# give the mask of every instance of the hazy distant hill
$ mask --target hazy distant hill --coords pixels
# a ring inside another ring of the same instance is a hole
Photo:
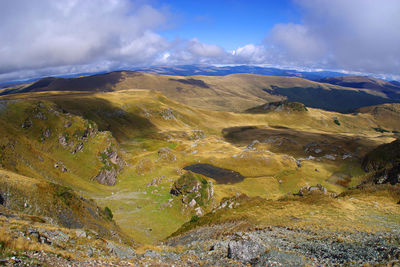
[[[258,105],[287,99],[292,102],[299,102],[310,107],[342,112],[352,111],[361,107],[388,103],[399,102],[399,98],[392,97],[393,91],[346,87],[324,83],[320,83],[297,77],[286,77],[245,74],[235,74],[223,76],[180,76],[160,75],[128,71],[118,71],[109,73],[73,78],[45,78],[33,83],[5,89],[0,91],[0,95],[45,91],[71,91],[104,92],[135,89],[153,90],[160,91],[167,97],[192,106],[214,110],[240,112]]]
[[[273,76],[299,77],[312,80],[316,80],[327,77],[338,76],[343,76],[344,74],[339,72],[325,71],[300,71],[289,69],[284,69],[268,67],[254,66],[249,65],[227,66],[194,65],[182,65],[178,66],[160,66],[138,69],[140,71],[155,74],[169,75],[190,76],[196,75],[217,76],[222,76],[226,75],[243,73]]]
[[[143,68],[129,68],[128,71],[136,71],[154,74],[186,76],[200,75],[213,76],[223,76],[233,74],[243,73],[276,76],[296,77],[300,77],[312,80],[319,80],[327,77],[344,76],[345,74],[339,72],[325,71],[309,71],[311,72],[276,68],[247,65],[231,66],[194,65],[179,65],[177,66],[155,66]],[[0,81],[0,88],[4,88],[14,86],[21,84],[34,82],[39,80],[41,78],[31,78],[24,81]],[[56,76],[63,78],[74,78],[83,76],[98,75],[104,74],[107,72],[100,72],[96,73],[88,73],[68,74]]]

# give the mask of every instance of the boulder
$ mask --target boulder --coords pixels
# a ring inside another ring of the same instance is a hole
[[[106,248],[110,251],[108,252],[119,258],[131,259],[136,256],[136,255],[133,249],[127,246],[124,246],[120,244],[117,244],[111,241],[107,241]]]
[[[250,264],[256,264],[260,261],[260,257],[265,253],[265,247],[259,243],[254,241],[250,239],[246,240],[231,240],[228,245],[227,257],[231,259],[237,260],[243,262],[241,263]]]

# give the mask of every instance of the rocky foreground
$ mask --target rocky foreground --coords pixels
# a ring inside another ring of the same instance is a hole
[[[25,250],[15,250],[2,253],[0,264],[7,266],[135,266],[139,265],[158,266],[239,266],[247,265],[258,266],[336,266],[340,265],[357,266],[368,264],[372,266],[400,266],[400,229],[393,228],[389,231],[372,233],[364,232],[333,232],[321,230],[309,230],[284,227],[271,227],[242,231],[236,231],[230,232],[229,229],[237,229],[239,223],[228,223],[197,228],[179,236],[170,239],[163,244],[156,246],[129,246],[101,238],[93,231],[46,228],[37,224],[21,226],[12,221],[6,219],[2,216],[3,225],[7,226],[14,239],[25,244]]]

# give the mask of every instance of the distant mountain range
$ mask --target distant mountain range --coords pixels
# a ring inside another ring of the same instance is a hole
[[[298,77],[290,77],[247,74],[233,74],[222,76],[203,75],[189,76],[164,75],[134,71],[116,71],[108,73],[72,78],[47,77],[34,82],[7,88],[0,91],[0,95],[4,95],[50,91],[67,91],[96,93],[135,89],[140,89],[160,91],[169,98],[191,106],[213,110],[241,112],[250,108],[272,102],[285,100],[293,102],[299,102],[309,107],[341,112],[351,112],[362,107],[390,103],[400,103],[400,88],[397,84],[371,78],[352,76],[320,79],[318,82]]]
[[[298,77],[313,80],[317,80],[328,77],[344,76],[345,74],[340,72],[326,71],[300,71],[292,69],[283,69],[277,68],[256,66],[248,65],[226,66],[197,65],[181,65],[179,66],[161,66],[138,69],[136,70],[140,71],[155,74],[186,76],[201,75],[210,76],[222,76],[241,73],[275,76]]]
[[[180,65],[176,66],[154,66],[146,68],[128,68],[123,70],[137,71],[155,74],[185,76],[202,75],[211,76],[223,76],[233,74],[243,73],[273,76],[299,77],[312,80],[317,80],[329,77],[343,76],[347,74],[339,72],[327,71],[299,71],[291,69],[284,69],[268,67],[254,66],[249,65],[227,66],[197,65]],[[41,77],[22,80],[24,81],[12,81],[0,82],[0,88],[4,88],[20,84],[34,82],[44,77]],[[104,70],[103,72],[57,75],[53,77],[71,78],[83,76],[108,73]]]

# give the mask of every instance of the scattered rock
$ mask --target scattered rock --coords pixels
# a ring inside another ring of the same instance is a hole
[[[58,140],[61,145],[65,147],[69,145],[67,141],[67,137],[63,135],[59,135],[59,136]]]
[[[169,148],[165,147],[166,148],[161,148],[158,152],[158,160],[177,161],[176,160],[176,155],[173,154]]]
[[[153,178],[153,179],[150,184],[149,182],[147,185],[147,187],[152,186],[158,186],[162,181],[164,177],[165,179],[165,176],[162,176],[158,177]]]
[[[33,123],[29,118],[27,119],[23,122],[23,123],[21,127],[25,129],[27,129],[31,127],[32,127]]]
[[[202,216],[203,214],[202,208],[200,207],[196,207],[198,208],[195,208],[196,215],[198,216]]]
[[[44,137],[49,138],[51,137],[51,130],[48,128],[44,130],[42,134]]]
[[[129,247],[118,244],[115,243],[111,241],[107,241],[107,242],[106,246],[109,251],[109,253],[111,253],[120,258],[132,259],[132,258],[136,256],[134,250]]]
[[[43,121],[48,119],[47,118],[40,110],[39,113],[38,111],[35,115],[34,113],[34,118],[36,118]]]
[[[188,206],[191,207],[197,206],[196,205],[197,203],[195,199],[193,199],[189,202]]]
[[[160,114],[165,120],[176,120],[176,118],[174,114],[174,112],[171,108],[167,108],[169,109],[162,110]]]
[[[76,236],[79,237],[86,238],[87,236],[87,235],[85,231],[81,229],[77,229],[76,231],[75,229]]]
[[[197,140],[204,139],[206,135],[205,135],[204,131],[200,130],[193,130],[191,133],[190,140]]]
[[[72,122],[71,121],[67,121],[64,123],[64,127],[66,128],[70,128],[72,126]]]
[[[303,196],[308,195],[314,192],[318,192],[323,194],[327,194],[327,189],[321,185],[319,184],[315,185],[317,186],[303,186],[296,195],[295,193],[294,195]]]
[[[74,149],[72,152],[72,154],[74,154],[78,152],[81,152],[83,150],[84,144],[83,143],[79,143]]]
[[[251,151],[256,150],[256,145],[261,143],[259,142],[261,141],[255,140],[254,140],[247,146],[246,151]]]

